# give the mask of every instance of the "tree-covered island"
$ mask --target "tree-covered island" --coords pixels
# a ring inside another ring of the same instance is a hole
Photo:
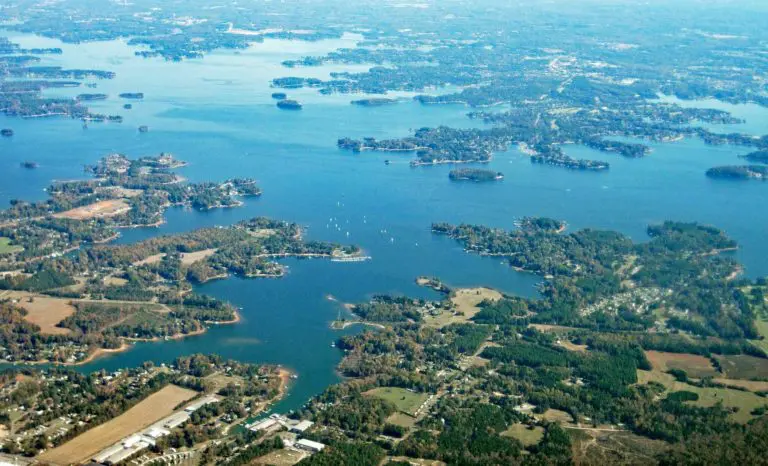
[[[768,180],[768,166],[758,165],[746,165],[744,166],[727,166],[715,167],[707,170],[706,175],[711,178],[736,179],[740,179],[745,180],[749,179],[764,180],[762,181]]]
[[[449,179],[456,181],[462,181],[485,182],[502,180],[505,176],[500,172],[491,170],[468,168],[464,168],[460,169],[454,169],[449,172]]]

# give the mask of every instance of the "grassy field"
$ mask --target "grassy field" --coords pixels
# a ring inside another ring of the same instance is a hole
[[[38,457],[40,461],[63,465],[68,464],[79,464],[87,461],[102,450],[130,435],[147,427],[172,413],[175,406],[195,396],[197,392],[173,385],[169,385],[151,395],[121,415],[80,435],[60,446],[45,452]]]
[[[416,410],[427,400],[428,395],[423,393],[416,393],[402,388],[394,387],[380,387],[363,393],[368,396],[373,396],[393,403],[399,411],[415,417]]]
[[[553,422],[569,423],[573,422],[572,416],[567,412],[555,409],[549,409],[543,413],[542,417],[547,420]]]
[[[562,347],[570,351],[579,352],[587,352],[587,345],[581,345],[575,344],[567,340],[560,340],[557,344]]]
[[[575,327],[561,326],[557,325],[539,324],[530,324],[529,327],[535,328],[538,332],[555,333],[567,333],[574,330],[579,330]]]
[[[723,407],[738,408],[737,412],[732,414],[731,418],[735,421],[744,423],[752,419],[751,410],[766,404],[766,399],[750,392],[720,388],[701,388],[678,381],[671,375],[657,370],[647,371],[637,370],[638,382],[644,384],[653,381],[660,383],[666,387],[668,392],[679,391],[690,391],[699,395],[699,400],[691,403],[699,406],[710,407],[722,401]]]
[[[689,354],[671,353],[655,351],[646,351],[646,356],[654,369],[664,372],[666,372],[672,369],[676,369],[685,371],[687,375],[694,378],[715,377],[720,375],[711,363],[709,359],[703,356]]]
[[[468,288],[456,290],[455,294],[450,298],[455,308],[455,312],[444,311],[439,315],[434,317],[430,316],[425,318],[426,325],[439,328],[456,323],[466,323],[480,311],[479,304],[485,299],[496,301],[502,298],[502,294],[497,291],[487,288]]]
[[[24,248],[14,245],[10,245],[11,239],[4,237],[0,237],[0,254],[5,254],[17,252],[22,250]]]
[[[760,319],[756,319],[755,324],[759,334],[764,338],[760,340],[752,340],[752,345],[753,344],[767,353],[768,353],[768,321]]]
[[[768,381],[754,381],[737,379],[719,378],[714,378],[713,381],[720,384],[734,386],[742,387],[746,389],[754,392],[761,391],[768,391]]]
[[[734,355],[730,356],[717,356],[721,366],[727,378],[740,379],[751,379],[764,378],[768,377],[768,360],[746,355]]]
[[[526,447],[538,444],[543,437],[545,429],[539,426],[535,426],[531,429],[527,425],[516,423],[511,426],[505,431],[501,435],[514,438],[518,440]]]
[[[393,414],[386,419],[386,422],[403,427],[410,429],[414,426],[416,422],[416,418],[409,415],[398,412]]]

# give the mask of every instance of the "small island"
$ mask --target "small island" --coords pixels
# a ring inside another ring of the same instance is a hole
[[[748,154],[742,157],[751,162],[757,163],[768,164],[768,148],[763,150],[759,150]]]
[[[751,179],[759,179],[764,181],[768,180],[768,167],[755,165],[747,165],[745,166],[724,166],[711,168],[706,173],[707,176],[712,178],[735,179],[740,179],[744,180]]]
[[[12,129],[4,129],[0,130],[0,136],[6,137],[10,137],[14,135],[14,133]]]
[[[449,178],[454,181],[466,181],[481,182],[498,181],[503,179],[504,175],[500,172],[485,169],[465,168],[451,170],[449,173]]]
[[[119,94],[119,97],[123,99],[130,99],[139,100],[144,98],[144,94],[140,92],[136,92],[138,93],[123,93]]]
[[[288,110],[302,110],[302,106],[297,100],[284,99],[277,102],[277,107],[281,109]]]
[[[105,100],[108,98],[108,94],[98,93],[87,93],[85,94],[79,94],[76,98],[77,101],[96,101]]]
[[[274,92],[276,93],[272,93],[271,96],[273,99],[280,100],[286,100],[287,98],[287,94],[282,92]]]
[[[399,101],[397,99],[385,98],[371,98],[367,99],[354,100],[350,104],[361,106],[370,107],[383,106],[388,105],[395,104]]]

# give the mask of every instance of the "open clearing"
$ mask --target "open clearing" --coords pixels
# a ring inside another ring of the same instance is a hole
[[[713,366],[708,358],[699,355],[663,352],[655,351],[646,351],[645,354],[654,369],[664,372],[674,369],[683,370],[689,377],[698,378],[709,377],[707,376],[715,377],[721,375]]]
[[[760,339],[751,341],[754,345],[766,352],[768,352],[768,321],[761,319],[756,319],[755,323],[758,333],[764,338]]]
[[[204,250],[181,254],[181,261],[183,265],[189,265],[207,258],[216,253],[216,249],[206,249]],[[134,262],[132,266],[138,266],[156,264],[162,261],[166,254],[162,253],[152,255],[142,260]]]
[[[561,326],[557,325],[539,324],[531,324],[528,326],[534,328],[540,332],[563,333],[567,333],[574,330],[578,330],[578,328],[574,327]]]
[[[571,342],[567,340],[558,340],[557,345],[562,347],[570,351],[577,352],[587,352],[587,345],[579,345]]]
[[[78,220],[83,220],[102,217],[110,217],[122,214],[131,210],[131,206],[122,199],[109,200],[101,201],[88,205],[76,208],[60,213],[54,215],[55,218],[64,218]]]
[[[543,413],[542,417],[547,420],[552,422],[571,423],[573,420],[572,416],[567,412],[555,409],[549,409]]]
[[[1,294],[3,299],[11,299],[18,300],[17,305],[27,311],[27,315],[24,316],[24,320],[39,326],[42,334],[55,335],[64,335],[70,333],[69,329],[56,327],[57,324],[74,313],[76,309],[70,303],[70,299],[44,297],[25,292],[12,291]]]
[[[716,356],[720,363],[721,367],[727,378],[740,379],[759,379],[768,377],[768,359],[759,358],[746,355],[734,355],[732,356]]]
[[[417,393],[402,388],[394,387],[381,387],[364,392],[365,396],[374,396],[378,398],[392,402],[398,410],[406,414],[414,416],[419,407],[427,400],[428,395],[424,393]]]
[[[158,254],[152,255],[142,260],[134,262],[132,265],[138,267],[138,266],[155,264],[160,262],[165,256],[164,252]]]
[[[403,462],[408,463],[413,465],[424,466],[444,466],[447,464],[439,460],[419,459],[401,456],[397,456],[395,457],[388,457],[389,460],[396,462]]]
[[[213,255],[216,251],[216,249],[207,249],[203,250],[189,253],[181,253],[181,263],[184,265],[189,265],[207,258]]]
[[[455,312],[446,311],[435,317],[428,317],[424,319],[427,325],[440,328],[455,323],[466,323],[480,311],[479,305],[483,300],[499,301],[503,296],[500,292],[487,288],[474,288],[460,289],[456,290],[454,295],[450,298],[455,308]]]
[[[713,381],[717,383],[725,385],[742,387],[746,389],[754,392],[761,391],[768,391],[768,381],[754,381],[737,379],[719,378],[714,378]]]
[[[299,462],[310,454],[307,452],[295,450],[281,449],[269,453],[256,459],[250,464],[257,465],[284,466],[291,466]]]
[[[82,434],[60,446],[46,452],[39,456],[40,461],[56,464],[78,464],[86,461],[100,451],[128,436],[147,427],[172,413],[175,406],[196,396],[197,392],[173,385],[168,385],[145,399],[121,415]]]
[[[699,395],[699,400],[690,403],[698,406],[711,407],[721,402],[724,407],[738,408],[738,411],[730,415],[734,421],[744,423],[752,419],[751,411],[755,408],[762,406],[767,403],[765,399],[753,393],[739,390],[720,388],[702,388],[677,381],[672,375],[658,371],[646,371],[638,370],[638,383],[643,384],[653,381],[660,383],[666,387],[668,392],[681,391],[690,391]]]
[[[657,463],[656,456],[669,448],[668,444],[662,441],[649,439],[629,432],[621,431],[613,432],[602,430],[584,430],[570,429],[568,432],[572,440],[575,464],[617,464],[628,465],[653,464]]]
[[[106,193],[114,197],[121,197],[128,198],[137,197],[144,193],[144,190],[140,189],[132,189],[120,187],[99,187],[95,189],[95,193]]]
[[[6,237],[0,237],[0,254],[7,254],[21,251],[23,248],[19,246],[13,245],[10,244],[11,240]]]
[[[386,422],[406,428],[410,429],[414,426],[416,422],[416,418],[406,414],[399,412],[393,414],[386,419]]]
[[[518,440],[526,447],[538,444],[543,437],[545,429],[539,426],[534,426],[531,428],[525,424],[517,423],[511,426],[500,435],[511,437]]]

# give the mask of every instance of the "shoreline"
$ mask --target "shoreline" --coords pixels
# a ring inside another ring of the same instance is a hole
[[[127,342],[143,342],[147,343],[171,340],[181,340],[190,337],[199,336],[205,334],[209,329],[204,325],[228,325],[240,323],[241,319],[240,313],[234,310],[235,318],[228,321],[214,321],[202,323],[201,329],[185,334],[176,334],[163,337],[143,338],[120,337],[121,341],[121,345],[117,348],[98,348],[91,352],[84,360],[73,362],[63,362],[46,360],[30,361],[18,361],[10,362],[9,364],[17,367],[49,364],[55,366],[60,366],[73,367],[88,364],[108,354],[112,354],[124,352],[132,348],[134,346]]]

